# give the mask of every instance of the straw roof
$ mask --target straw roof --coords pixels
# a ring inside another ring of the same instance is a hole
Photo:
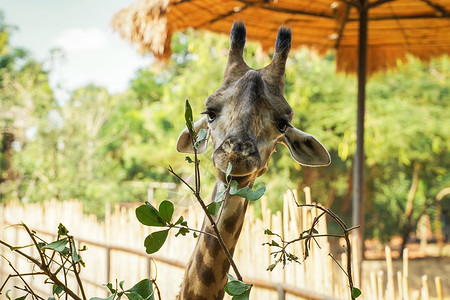
[[[263,49],[271,50],[279,27],[283,24],[292,28],[293,36],[292,47],[306,46],[323,53],[331,49],[336,49],[337,55],[338,71],[355,72],[357,61],[358,27],[359,13],[354,0],[193,0],[139,0],[115,14],[111,22],[112,27],[124,37],[139,45],[144,52],[152,52],[158,59],[167,59],[170,55],[170,40],[173,32],[185,30],[190,27],[198,29],[202,28],[216,32],[228,34],[234,20],[243,20],[247,28],[247,39],[261,42]],[[369,5],[374,6],[369,10],[368,53],[367,68],[369,74],[395,65],[398,59],[404,60],[407,52],[427,61],[432,57],[450,53],[450,0],[371,0]]]

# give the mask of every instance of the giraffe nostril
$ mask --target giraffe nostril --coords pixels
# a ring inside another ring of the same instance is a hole
[[[242,154],[245,156],[247,156],[253,152],[254,152],[255,148],[254,143],[250,141],[247,141],[243,143],[241,147]]]
[[[233,144],[230,139],[228,139],[223,143],[222,148],[226,153],[230,153],[233,149]]]

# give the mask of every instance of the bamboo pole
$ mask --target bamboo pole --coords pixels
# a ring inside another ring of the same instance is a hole
[[[387,275],[387,292],[386,297],[388,297],[388,299],[395,299],[395,290],[394,275],[392,261],[392,256],[390,247],[386,245],[385,248],[386,259]]]
[[[403,287],[403,299],[405,300],[409,300],[409,284],[408,280],[409,268],[409,249],[407,248],[405,248],[403,252],[403,281],[402,279]]]
[[[379,270],[377,274],[377,284],[378,290],[377,292],[378,296],[378,300],[382,300],[384,299],[383,295],[384,295],[383,287],[384,287],[383,281],[384,273],[382,270]]]
[[[352,264],[353,264],[352,268],[354,273],[354,276],[355,286],[360,287],[361,287],[361,277],[360,272],[362,271],[362,267],[361,266],[362,262],[358,260],[363,256],[358,252],[362,249],[357,247],[352,247],[353,252],[351,258],[352,256]],[[357,245],[357,236],[355,235],[351,235],[351,240],[353,245]]]
[[[398,299],[403,299],[403,286],[402,281],[403,281],[402,279],[403,275],[402,277],[402,273],[403,272],[399,271],[397,273],[397,283],[398,295]]]
[[[420,297],[420,292],[418,291],[413,291],[412,294],[412,300],[421,300]]]
[[[438,276],[435,277],[435,282],[437,298],[439,300],[444,300],[443,293],[441,278]]]
[[[421,300],[429,300],[429,290],[428,281],[428,277],[427,275],[423,275],[421,278],[422,282],[421,295]]]
[[[377,285],[376,274],[374,272],[370,272],[370,278],[369,276],[370,281],[371,299],[378,300]]]

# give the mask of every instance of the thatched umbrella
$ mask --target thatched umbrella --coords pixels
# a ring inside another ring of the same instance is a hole
[[[358,72],[357,149],[354,164],[354,176],[353,223],[363,225],[362,198],[363,200],[364,120],[366,75],[395,65],[397,60],[405,60],[407,53],[426,61],[432,57],[450,53],[450,0],[253,0],[139,0],[117,13],[112,20],[112,26],[124,37],[141,46],[141,50],[152,52],[157,58],[164,59],[170,56],[170,39],[173,32],[183,30],[189,27],[206,29],[216,32],[229,33],[233,21],[241,19],[245,22],[248,40],[260,41],[263,48],[268,49],[272,46],[280,24],[291,27],[293,34],[292,47],[307,46],[323,53],[334,48],[336,52],[338,71]],[[358,240],[362,241],[362,229]],[[358,247],[361,253],[361,241]]]

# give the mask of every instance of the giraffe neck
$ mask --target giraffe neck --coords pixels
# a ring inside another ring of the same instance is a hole
[[[178,299],[187,299],[208,300],[223,299],[224,293],[224,288],[227,282],[227,278],[226,274],[229,272],[230,264],[225,254],[218,241],[213,237],[206,234],[201,234],[198,239],[197,243],[186,268],[181,290]],[[231,255],[233,255],[242,227],[248,202],[246,199],[236,196],[226,195],[222,210],[214,218],[218,229]],[[203,222],[202,231],[215,234],[208,219],[205,217]],[[217,179],[211,199],[215,198],[216,193],[223,189],[223,183]]]

